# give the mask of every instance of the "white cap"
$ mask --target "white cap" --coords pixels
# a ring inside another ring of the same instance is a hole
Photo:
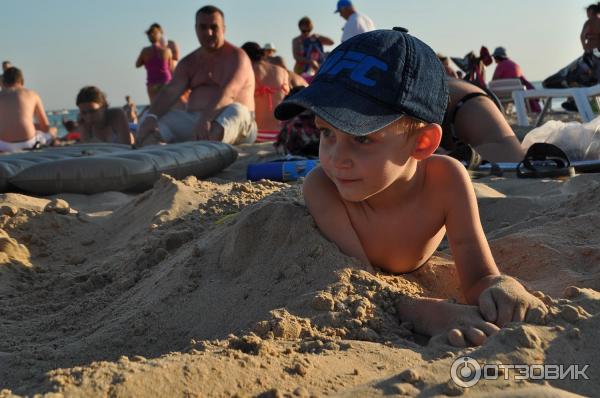
[[[270,42],[268,43],[267,43],[263,46],[263,50],[276,50],[276,49],[272,42],[271,44]]]

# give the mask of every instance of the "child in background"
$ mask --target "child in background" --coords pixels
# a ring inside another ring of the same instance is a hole
[[[62,122],[63,126],[67,132],[67,133],[63,138],[64,141],[70,141],[79,142],[81,139],[81,134],[78,130],[78,123],[72,120],[66,120],[63,116]]]

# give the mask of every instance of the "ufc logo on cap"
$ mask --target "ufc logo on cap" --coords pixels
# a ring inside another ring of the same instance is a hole
[[[366,54],[354,51],[348,51],[344,52],[338,52],[329,56],[318,74],[326,74],[334,76],[338,75],[341,71],[346,70],[352,71],[350,74],[350,79],[360,84],[372,87],[376,85],[376,81],[365,76],[373,69],[378,69],[384,72],[388,70],[388,65],[382,61]]]

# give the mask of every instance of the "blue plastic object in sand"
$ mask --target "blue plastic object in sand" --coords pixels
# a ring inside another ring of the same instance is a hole
[[[256,164],[249,164],[247,170],[247,179],[251,181],[257,181],[262,179],[266,179],[283,182],[295,181],[299,178],[307,175],[309,171],[316,167],[320,162],[316,160],[307,159],[303,160],[278,161]]]

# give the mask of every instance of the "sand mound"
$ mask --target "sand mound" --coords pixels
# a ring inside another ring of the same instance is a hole
[[[599,216],[593,205],[600,197],[600,179],[587,176],[564,182],[527,182],[504,179],[483,181],[478,188],[482,217],[498,264],[506,272],[525,280],[551,308],[548,326],[511,325],[479,349],[455,350],[439,336],[429,342],[404,327],[396,315],[395,303],[399,293],[461,299],[454,266],[449,255],[441,253],[414,274],[401,276],[367,272],[356,260],[346,257],[320,234],[302,202],[300,186],[268,182],[255,183],[161,179],[154,188],[138,196],[109,193],[98,196],[65,195],[47,200],[7,194],[0,206],[0,243],[4,249],[0,262],[0,387],[19,394],[58,392],[68,395],[155,396],[208,395],[320,396],[328,393],[349,396],[464,394],[464,390],[449,381],[449,369],[455,358],[467,354],[486,363],[595,363],[596,349],[584,350],[597,340],[600,295],[592,289],[568,289],[568,298],[558,299],[569,284],[597,289],[598,238],[594,237]],[[525,396],[568,396],[567,391],[590,395],[598,389],[598,369],[589,369],[589,382],[559,381],[539,385],[502,380],[481,382],[471,394],[501,393]]]

